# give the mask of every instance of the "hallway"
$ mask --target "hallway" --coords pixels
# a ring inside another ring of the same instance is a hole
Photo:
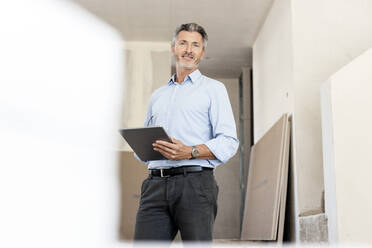
[[[121,128],[142,127],[151,92],[166,84],[175,71],[175,61],[171,54],[170,43],[175,27],[181,23],[196,22],[205,27],[209,36],[206,56],[200,65],[200,70],[204,75],[222,82],[227,89],[241,145],[236,155],[214,172],[220,188],[218,201],[219,208],[214,231],[214,245],[261,245],[260,241],[241,241],[241,235],[252,149],[285,113],[291,118],[291,144],[285,218],[285,244],[372,244],[368,227],[372,222],[369,172],[372,159],[369,149],[372,145],[371,97],[372,2],[363,0],[320,0],[306,1],[284,0],[202,0],[75,0],[71,1],[37,0],[32,3],[24,0],[0,3],[0,69],[0,127],[2,155],[0,159],[0,193],[3,199],[0,208],[0,246],[15,247],[36,244],[40,247],[102,247],[125,245],[131,242],[142,181],[148,173],[145,165],[134,158],[132,150],[116,131]]]

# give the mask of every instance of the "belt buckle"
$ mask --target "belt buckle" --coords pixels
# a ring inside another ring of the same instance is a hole
[[[161,168],[160,171],[160,175],[162,178],[165,177],[170,177],[170,175],[164,175],[163,171],[165,170]]]

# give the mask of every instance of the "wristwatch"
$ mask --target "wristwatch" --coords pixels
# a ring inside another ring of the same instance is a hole
[[[196,146],[192,146],[192,150],[191,155],[193,159],[197,158],[199,156],[199,152]]]

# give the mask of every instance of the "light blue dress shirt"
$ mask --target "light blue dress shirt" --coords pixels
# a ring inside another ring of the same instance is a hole
[[[149,169],[154,169],[175,167],[187,165],[198,165],[213,168],[228,161],[237,151],[239,144],[237,137],[234,117],[228,95],[224,84],[216,80],[207,77],[201,74],[199,70],[196,70],[189,74],[182,83],[175,82],[175,75],[173,75],[167,84],[161,87],[154,92],[151,97],[145,120],[145,126],[162,126],[170,137],[176,138],[186,145],[191,146],[201,144],[205,144],[215,156],[216,160],[196,159],[175,161],[169,160],[150,161],[146,162]]]

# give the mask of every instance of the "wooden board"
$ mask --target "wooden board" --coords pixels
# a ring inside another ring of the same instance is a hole
[[[241,240],[277,240],[278,236],[279,218],[281,223],[280,232],[281,237],[283,232],[286,191],[287,187],[288,162],[289,146],[289,126],[287,114],[284,114],[262,138],[252,147],[245,203]]]
[[[286,127],[286,131],[284,139],[283,152],[284,153],[282,157],[282,180],[280,194],[281,196],[279,206],[279,218],[278,227],[277,242],[282,245],[284,233],[285,213],[286,207],[287,193],[289,166],[290,141],[291,135],[290,136],[291,128],[291,123],[292,122],[288,121]]]

